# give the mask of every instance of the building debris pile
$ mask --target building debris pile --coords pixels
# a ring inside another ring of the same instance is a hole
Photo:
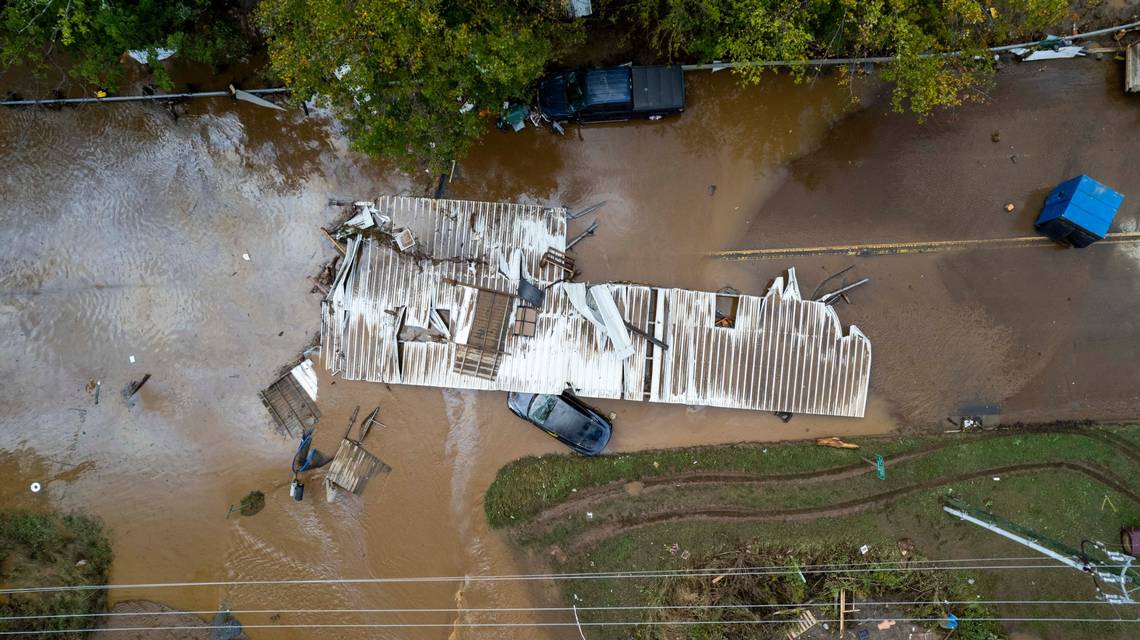
[[[845,335],[835,310],[825,302],[802,299],[793,269],[775,281],[764,296],[706,292],[623,283],[588,284],[567,282],[567,265],[549,258],[567,253],[566,209],[539,206],[384,196],[377,201],[354,203],[354,215],[334,235],[348,244],[322,308],[322,358],[327,369],[348,379],[442,387],[558,394],[568,386],[582,396],[811,414],[861,417],[865,409],[871,361],[871,343],[855,326]]]

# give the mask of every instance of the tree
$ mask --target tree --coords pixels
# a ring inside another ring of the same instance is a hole
[[[0,9],[0,67],[25,65],[41,72],[53,57],[66,59],[70,76],[113,90],[117,87],[124,71],[119,59],[129,50],[148,50],[150,62],[157,62],[157,49],[173,49],[184,59],[211,64],[239,57],[247,51],[247,45],[228,2],[220,0],[7,0]],[[173,84],[160,65],[152,65],[159,84],[168,90]]]
[[[937,108],[954,106],[982,95],[977,89],[991,80],[994,62],[986,47],[1038,34],[1063,18],[1068,7],[1068,0],[636,0],[632,14],[653,36],[662,52],[671,58],[688,56],[707,62],[717,58],[740,62],[791,61],[793,73],[802,74],[806,67],[794,65],[810,58],[888,56],[897,58],[884,66],[883,77],[894,84],[892,104],[897,111],[909,110],[924,118]],[[759,82],[766,67],[741,67],[737,71],[747,82]]]
[[[345,123],[355,149],[395,159],[406,168],[423,166],[440,172],[463,155],[487,129],[489,119],[499,112],[505,100],[526,98],[527,86],[539,77],[558,49],[581,41],[581,25],[565,19],[561,2],[532,0],[263,0],[259,10],[260,23],[266,28],[271,68],[292,88],[295,100],[311,99],[328,108]]]

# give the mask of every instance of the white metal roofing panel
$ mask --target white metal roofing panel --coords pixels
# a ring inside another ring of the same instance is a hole
[[[738,295],[734,326],[716,326],[716,293],[613,283],[608,286],[621,319],[671,346],[666,351],[632,335],[633,355],[622,359],[593,323],[576,311],[568,293],[572,285],[553,282],[563,275],[556,267],[539,268],[547,249],[565,249],[565,210],[530,206],[409,198],[380,198],[376,208],[392,220],[392,229],[411,229],[418,247],[401,253],[388,236],[372,230],[350,239],[345,261],[324,304],[322,334],[326,367],[346,378],[443,387],[555,393],[570,385],[582,396],[860,417],[865,409],[871,360],[870,341],[853,326],[846,337],[833,307],[801,298],[793,269],[786,280],[778,277],[764,297]],[[547,294],[537,314],[534,337],[508,334],[496,379],[491,381],[457,373],[451,368],[457,345],[465,343],[479,288],[516,292],[517,280],[500,273],[498,264],[516,252]],[[433,342],[399,341],[400,325],[430,328],[432,309],[447,311],[450,337]]]

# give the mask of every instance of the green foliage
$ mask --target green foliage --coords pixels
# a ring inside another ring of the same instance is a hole
[[[641,480],[689,472],[734,471],[764,474],[780,474],[830,468],[852,464],[862,464],[859,451],[834,449],[801,443],[785,445],[746,444],[729,447],[716,446],[641,452],[588,458],[575,455],[557,455],[521,458],[502,468],[486,492],[484,506],[490,525],[497,528],[518,524],[579,491],[617,481]],[[917,448],[917,442],[905,440],[879,441],[874,444],[874,450],[885,455]]]
[[[123,68],[119,61],[128,50],[148,50],[153,61],[159,48],[175,49],[183,59],[211,64],[238,58],[246,52],[248,45],[230,14],[229,3],[224,0],[9,0],[0,10],[0,66],[27,65],[41,71],[57,57],[70,62],[69,72],[73,77],[114,90],[122,78]],[[161,65],[154,64],[156,79],[167,89],[173,85]]]
[[[264,509],[265,503],[265,496],[263,492],[255,490],[243,497],[240,503],[240,513],[245,516],[250,516],[255,515]]]
[[[913,486],[961,474],[1023,463],[1071,459],[1096,463],[1122,479],[1136,475],[1136,464],[1118,452],[1117,446],[1079,432],[1015,432],[968,436],[932,436],[919,439],[853,440],[864,447],[860,450],[840,450],[803,443],[760,445],[756,444],[638,452],[589,458],[572,455],[560,455],[522,458],[502,467],[485,494],[484,505],[490,526],[499,528],[524,524],[540,512],[580,492],[614,482],[652,479],[689,473],[742,472],[775,476],[841,468],[849,465],[866,466],[868,473],[841,483],[819,483],[808,489],[793,483],[771,483],[764,491],[716,496],[698,492],[689,499],[690,504],[776,509],[828,505],[876,494],[886,487]],[[872,452],[884,455],[889,463],[886,484],[876,479],[871,466],[862,461]],[[1118,428],[1121,438],[1137,437],[1139,425]],[[904,461],[892,461],[893,456],[927,452]],[[681,500],[686,493],[678,488],[672,500]],[[644,506],[646,497],[628,498]],[[1067,521],[1054,515],[1053,523]],[[598,522],[606,518],[599,510]]]
[[[294,91],[295,99],[314,99],[347,124],[355,149],[395,159],[407,168],[426,164],[430,170],[442,171],[455,159],[463,156],[508,98],[525,98],[526,87],[540,75],[558,47],[580,41],[581,24],[563,19],[560,3],[537,0],[362,0],[350,3],[339,0],[263,0],[258,15],[267,32],[271,67]]]
[[[895,551],[862,553],[850,543],[824,546],[801,542],[778,546],[756,538],[743,549],[731,549],[694,562],[704,572],[726,572],[715,585],[704,576],[679,575],[655,579],[645,590],[655,608],[646,610],[645,621],[659,624],[640,626],[633,631],[639,640],[670,638],[668,623],[680,620],[714,623],[731,621],[730,627],[717,624],[700,625],[702,638],[780,637],[786,628],[782,623],[795,620],[792,602],[808,604],[819,619],[836,618],[840,590],[859,602],[867,617],[903,615],[932,621],[944,618],[952,607],[939,604],[937,597],[957,601],[972,597],[967,575],[961,572],[917,569],[898,572],[897,563],[906,559]],[[994,622],[968,619],[997,617],[996,611],[984,605],[976,604],[955,612],[963,619],[956,633],[977,640],[1002,638],[1000,627]],[[757,566],[804,567],[798,572],[771,572],[758,575],[733,575],[732,569]],[[833,567],[859,563],[857,570],[843,571]],[[874,605],[878,602],[915,602],[911,605]],[[812,567],[827,566],[825,571],[812,571]],[[936,626],[929,622],[915,626]],[[595,614],[590,612],[587,619],[592,621]]]
[[[757,62],[769,60],[800,61],[808,59],[815,37],[817,16],[812,10],[811,4],[789,0],[778,1],[766,0],[733,0],[732,7],[736,19],[722,40],[722,49],[731,60],[743,62]],[[747,81],[758,82],[764,67],[741,68],[740,73]],[[802,72],[803,66],[792,67],[797,73]]]
[[[106,584],[112,557],[110,546],[100,522],[81,515],[18,511],[0,512],[0,584],[13,588],[53,585],[68,586],[97,585]],[[35,631],[51,631],[53,638],[78,639],[82,634],[66,631],[90,626],[90,618],[65,616],[87,614],[103,611],[105,591],[94,589],[38,593],[16,594],[0,599],[0,631],[19,631],[32,632],[20,637],[38,637]],[[14,616],[59,616],[32,620],[4,620]]]
[[[50,518],[43,514],[30,512],[17,512],[9,514],[0,514],[0,537],[8,540],[13,544],[23,545],[33,554],[43,553],[51,539],[54,528],[53,523]]]
[[[895,85],[892,104],[898,111],[909,110],[923,118],[939,107],[951,107],[984,94],[977,91],[992,79],[993,61],[984,48],[1015,39],[1034,37],[1063,18],[1069,4],[1065,0],[804,0],[637,0],[629,10],[619,5],[611,11],[622,12],[649,31],[660,50],[671,58],[686,58],[708,62],[718,58],[742,62],[785,61],[793,63],[815,57],[897,56],[897,60],[884,66],[884,77]],[[766,67],[747,67],[737,70],[746,82],[759,82]],[[793,65],[793,71],[801,76],[806,68]]]

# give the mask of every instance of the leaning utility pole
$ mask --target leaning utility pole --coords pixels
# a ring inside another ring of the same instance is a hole
[[[1091,558],[1083,552],[1040,535],[1027,528],[1008,521],[998,524],[1002,519],[995,515],[972,507],[958,500],[950,499],[942,509],[947,513],[988,530],[1034,550],[1065,565],[1092,575],[1097,585],[1098,597],[1111,604],[1136,604],[1133,593],[1140,589],[1136,584],[1138,580],[1132,567],[1137,558],[1127,554],[1111,551],[1102,543],[1092,543],[1115,564],[1107,565]],[[1100,586],[1101,584],[1112,585],[1119,589],[1120,595],[1103,591]],[[1119,574],[1115,574],[1109,569],[1120,569]]]

